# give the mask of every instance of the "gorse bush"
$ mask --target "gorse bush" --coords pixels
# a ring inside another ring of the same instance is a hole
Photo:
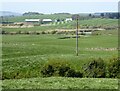
[[[71,68],[72,63],[71,65],[69,64],[67,63],[69,62],[63,61],[50,61],[44,65],[42,71],[41,69],[41,74],[45,77],[55,76],[70,77],[81,77],[96,78],[119,78],[120,76],[120,62],[118,58],[115,58],[111,59],[109,63],[108,64],[104,62],[106,60],[104,60],[100,58],[98,59],[92,59],[92,61],[90,61],[87,65],[86,63],[83,67],[82,66],[83,70],[82,69],[83,73],[79,71],[76,71],[76,69]]]
[[[86,77],[99,78],[105,78],[106,76],[106,66],[104,62],[101,58],[97,59],[92,59],[94,60],[90,62],[83,67],[84,75]]]
[[[120,78],[120,59],[118,58],[114,58],[110,59],[110,62],[108,64],[107,71],[108,69],[108,77],[111,78]]]
[[[58,60],[59,61],[57,61],[53,59],[51,62],[51,60],[46,63],[43,67],[41,71],[42,75],[46,77],[53,76],[64,76],[66,71],[69,69],[70,69],[69,64],[67,62]]]
[[[80,72],[78,72],[71,68],[69,63],[65,61],[59,61],[61,60],[57,61],[50,61],[44,65],[41,71],[41,73],[43,76],[44,77],[56,76],[69,77],[82,77],[82,73]]]
[[[73,69],[71,69],[67,71],[66,76],[67,77],[83,77],[83,73],[79,72],[81,71],[76,71]]]

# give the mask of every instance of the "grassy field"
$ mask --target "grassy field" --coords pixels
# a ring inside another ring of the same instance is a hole
[[[56,88],[66,88],[64,89],[71,88],[97,88],[104,89],[108,88],[112,89],[113,88],[117,88],[117,79],[98,79],[105,85],[100,85],[99,83],[95,82],[92,84],[90,83],[94,80],[89,79],[79,79],[81,78],[75,79],[75,81],[71,84],[79,84],[77,85],[71,85],[69,84],[64,86],[63,84],[69,83],[69,81],[73,81],[74,78],[67,78],[69,79],[63,78],[41,78],[41,75],[40,70],[47,61],[51,60],[58,61],[56,60],[61,60],[66,61],[72,64],[73,68],[77,70],[81,70],[81,68],[84,64],[89,62],[91,58],[102,58],[106,60],[106,62],[109,62],[109,59],[113,57],[117,57],[118,55],[118,51],[116,50],[105,50],[107,47],[107,49],[116,48],[118,47],[118,37],[117,30],[113,30],[109,31],[99,31],[100,35],[89,35],[83,36],[79,38],[79,56],[75,56],[75,49],[76,43],[74,38],[66,39],[58,39],[67,35],[17,35],[3,35],[2,38],[2,51],[3,71],[4,75],[7,75],[7,79],[12,78],[14,79],[14,76],[18,75],[15,80],[3,80],[3,87],[6,88],[27,88],[31,87],[28,81],[32,82],[32,88],[36,88],[38,87],[34,85],[37,84],[41,87],[39,88]],[[50,82],[54,80],[57,84]],[[42,82],[43,80],[43,83],[46,83],[43,87]],[[98,48],[103,48],[99,50],[95,49]],[[40,80],[40,83],[35,81]],[[16,79],[19,78],[23,78],[19,80]],[[15,84],[17,80],[18,84]],[[110,83],[108,85],[108,82],[112,82]],[[87,85],[83,85],[81,84],[86,84]],[[95,80],[97,81],[98,80],[94,79]],[[25,78],[27,79],[22,79]],[[58,84],[57,86],[55,85]]]
[[[32,88],[37,89],[107,89],[107,91],[110,89],[118,89],[118,80],[116,79],[108,79],[100,78],[102,79],[95,78],[97,79],[93,78],[80,78],[82,79],[78,78],[72,78],[56,77],[50,77],[46,78],[39,78],[21,79],[7,80],[3,81],[3,88],[8,89],[8,88],[13,89],[25,89],[23,88],[30,89],[34,89]]]
[[[44,31],[48,30],[51,31],[49,30],[62,29],[75,29],[76,27],[76,21],[71,21],[73,22],[67,23],[54,25],[48,26],[37,26],[29,28],[3,28],[1,29],[7,32],[12,32],[23,31],[21,32],[28,31]],[[79,24],[80,28],[88,27],[86,26],[90,27],[93,26],[94,27],[105,28],[110,27],[108,28],[115,27],[115,29],[118,25],[118,19],[108,19],[94,18],[95,19],[84,20],[80,20],[79,22],[80,26]]]
[[[76,56],[76,38],[60,39],[61,37],[72,36],[70,35],[60,34],[55,34],[25,35],[2,35],[2,64],[3,68],[2,70],[4,78],[3,83],[2,85],[4,89],[14,89],[18,88],[23,89],[29,88],[28,89],[36,88],[43,89],[97,89],[117,89],[118,87],[118,79],[102,78],[73,78],[57,77],[53,77],[43,78],[40,72],[40,71],[44,64],[51,60],[53,61],[57,61],[61,60],[70,63],[75,70],[81,70],[83,65],[87,63],[93,59],[101,58],[105,60],[106,63],[109,63],[109,59],[116,57],[118,57],[118,33],[117,29],[113,29],[115,30],[107,30],[97,31],[93,32],[93,35],[85,35],[80,37],[79,40],[79,54],[80,55]],[[5,28],[1,29],[4,30],[8,32],[27,31],[42,31],[60,29],[74,29],[75,27],[75,21],[72,21],[74,22],[57,25],[47,26],[36,26],[32,28]],[[80,22],[80,26],[101,26],[100,28],[115,26],[118,24],[117,19],[103,19],[97,18],[99,19],[81,20]]]
[[[55,19],[64,19],[68,17],[71,17],[73,15],[63,14],[45,14],[43,15],[32,15],[28,16],[30,15],[26,16],[20,16],[14,17],[4,18],[4,20],[7,20],[11,22],[24,22],[26,18],[27,19],[31,18],[34,19],[39,19],[37,18],[42,19],[47,19],[45,18]],[[1,21],[2,21],[1,17],[0,20]]]

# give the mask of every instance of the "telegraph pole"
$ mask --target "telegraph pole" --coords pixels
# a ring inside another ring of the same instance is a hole
[[[76,20],[77,20],[76,33],[76,56],[78,56],[78,20],[79,16],[77,14]]]
[[[1,16],[2,20],[2,25],[4,21],[3,16]]]

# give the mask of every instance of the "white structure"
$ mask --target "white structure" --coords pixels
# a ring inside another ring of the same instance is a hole
[[[57,22],[56,18],[54,21],[55,22]]]
[[[44,19],[43,18],[42,23],[48,23],[52,22],[52,19]]]
[[[44,19],[41,21],[46,22],[52,22],[52,19]]]
[[[40,22],[40,19],[25,19],[25,22]]]
[[[67,22],[68,21],[72,21],[72,18],[66,18],[65,21]]]

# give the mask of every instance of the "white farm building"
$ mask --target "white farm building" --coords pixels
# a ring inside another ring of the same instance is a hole
[[[48,23],[52,22],[52,19],[43,19],[42,21],[43,25],[44,23]]]
[[[41,19],[25,19],[25,24],[30,25],[40,25],[41,23]]]
[[[40,19],[25,19],[25,22],[40,22]]]
[[[66,22],[71,21],[72,21],[72,18],[66,18],[65,20]]]

